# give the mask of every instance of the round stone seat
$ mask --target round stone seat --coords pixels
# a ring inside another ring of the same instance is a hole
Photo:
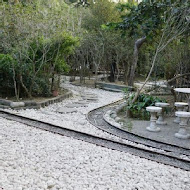
[[[155,106],[163,108],[162,111],[163,112],[158,113],[158,117],[159,116],[157,121],[156,122],[157,124],[162,125],[166,125],[167,123],[164,119],[164,108],[169,107],[170,104],[161,102],[157,102],[156,101]]]
[[[77,112],[77,109],[71,108],[61,107],[63,108],[58,108],[56,111],[60,113],[64,113],[65,114],[70,113]]]
[[[99,99],[97,97],[93,97],[83,96],[85,97],[81,97],[85,100],[97,101]]]
[[[187,104],[189,103],[181,102],[176,102],[173,104],[177,107],[181,107],[180,108],[182,107],[183,108],[189,105]]]
[[[91,96],[98,96],[96,94],[90,93],[84,93],[84,95]]]
[[[178,112],[179,111],[183,111],[185,107],[186,108],[188,105],[188,103],[182,102],[175,102],[174,104]],[[177,116],[174,121],[176,123],[180,123],[180,118]]]
[[[170,104],[162,102],[157,102],[156,101],[155,106],[160,107],[164,107],[164,108],[169,106]]]
[[[174,113],[176,114],[175,115],[179,117],[190,118],[190,112],[182,111],[178,111]]]
[[[76,108],[83,107],[87,107],[87,105],[85,104],[72,103],[70,104],[64,105],[68,108]]]
[[[157,113],[162,111],[162,108],[153,106],[148,106],[150,107],[146,107],[146,110],[150,112],[154,112]]]
[[[82,98],[98,98],[98,96],[94,95],[95,96],[89,95],[81,95]]]
[[[146,110],[150,112],[151,116],[150,121],[150,125],[146,128],[147,130],[152,132],[156,132],[160,131],[160,130],[159,126],[158,128],[156,124],[157,116],[156,118],[157,114],[157,113],[161,113],[162,109],[163,108],[152,106],[148,106],[150,107],[146,107]]]
[[[182,139],[186,139],[190,138],[190,134],[188,134],[186,128],[188,124],[188,121],[190,117],[190,112],[182,111],[179,111],[175,112],[175,115],[180,118],[180,120],[179,127],[180,127],[178,132],[176,134],[175,132],[175,137]]]
[[[77,102],[74,103],[81,104],[87,104],[85,105],[89,104],[89,102],[84,100],[80,100]]]

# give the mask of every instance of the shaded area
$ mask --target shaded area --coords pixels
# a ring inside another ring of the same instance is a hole
[[[186,148],[189,148],[190,150],[190,139],[179,139],[174,136],[175,133],[178,132],[179,128],[179,125],[173,122],[174,118],[175,117],[167,117],[166,120],[168,124],[166,125],[157,125],[160,127],[161,131],[159,132],[150,132],[146,130],[146,127],[149,126],[150,121],[138,120],[132,120],[130,119],[130,123],[129,120],[129,119],[125,119],[125,121],[132,124],[132,127],[130,124],[130,127],[123,127],[124,130],[131,132],[140,136],[162,142],[175,145]],[[190,122],[187,128],[188,133],[190,133]]]

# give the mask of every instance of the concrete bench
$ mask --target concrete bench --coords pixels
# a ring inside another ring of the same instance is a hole
[[[150,125],[146,128],[148,131],[155,132],[159,132],[160,130],[159,126],[158,128],[156,124],[157,116],[156,118],[157,114],[157,113],[161,113],[162,112],[162,108],[153,106],[148,106],[150,107],[146,107],[146,109],[149,113],[150,111],[151,116],[150,121]]]
[[[122,90],[118,89],[109,88],[107,87],[102,88],[105,90],[116,92],[122,92]]]
[[[131,91],[135,88],[128,86],[124,85],[120,85],[112,83],[98,82],[96,82],[95,85],[96,89],[97,87],[105,90],[107,90],[117,92],[121,92],[125,89],[128,89],[128,91]]]
[[[159,115],[157,116],[159,116],[157,122],[156,120],[156,124],[162,125],[166,125],[167,123],[164,119],[164,109],[168,107],[169,107],[170,104],[161,102],[157,102],[156,104],[155,102],[155,106],[160,107],[162,108],[162,112],[157,114]]]
[[[178,112],[179,111],[186,111],[186,109],[188,105],[188,103],[182,102],[175,102],[175,104],[174,104]],[[180,123],[180,118],[177,116],[174,120],[175,123]]]
[[[188,123],[188,121],[190,117],[190,112],[181,111],[177,111],[176,113],[175,111],[175,115],[180,118],[180,120],[179,127],[180,127],[178,132],[176,134],[175,132],[175,137],[182,139],[186,139],[190,138],[190,134],[187,133],[187,128],[186,130]]]

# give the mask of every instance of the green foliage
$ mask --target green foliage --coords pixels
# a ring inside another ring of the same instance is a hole
[[[159,0],[145,0],[141,2],[137,4],[138,3],[130,2],[125,4],[121,4],[118,6],[118,10],[122,13],[122,22],[115,23],[111,23],[109,24],[110,28],[114,28],[121,29],[124,33],[129,32],[129,35],[132,36],[136,37],[141,36],[147,36],[147,38],[152,38],[159,34],[161,29],[162,29],[164,24],[167,17],[171,12],[169,11],[175,11],[177,15],[184,7],[188,7],[189,5],[187,0],[182,1],[180,0],[169,0],[165,1]]]
[[[57,72],[58,73],[64,73],[65,74],[69,72],[70,70],[70,66],[63,60],[58,60],[55,64],[55,69]]]
[[[13,81],[13,70],[15,74],[14,74],[18,93],[20,97],[27,96],[31,97],[36,95],[41,96],[45,95],[46,96],[51,93],[51,84],[50,82],[54,74],[68,73],[70,67],[67,65],[67,57],[73,53],[76,46],[78,46],[79,42],[78,38],[71,35],[70,32],[65,30],[67,26],[65,23],[66,18],[63,13],[66,6],[59,0],[51,0],[50,4],[43,4],[43,0],[39,1],[35,1],[31,3],[27,2],[24,4],[20,3],[16,5],[5,3],[0,3],[0,20],[4,20],[0,25],[0,53],[8,55],[11,57],[1,56],[1,67],[0,65],[1,80],[4,82],[9,79],[11,88],[14,90]],[[10,60],[15,60],[16,66]]]
[[[134,118],[143,119],[147,120],[150,117],[149,112],[146,111],[146,107],[150,106],[154,106],[156,102],[167,102],[164,100],[160,99],[160,98],[145,94],[140,94],[137,99],[133,104],[132,101],[135,95],[135,93],[134,93],[130,95],[128,94],[126,94],[126,98],[127,104],[126,108],[130,111],[131,116]],[[126,93],[128,93],[127,91]]]
[[[46,77],[42,78],[40,75],[40,77],[36,77],[34,83],[33,90],[32,94],[33,92],[33,96],[38,96],[36,97],[42,96],[47,97],[51,96],[50,84],[49,79],[48,77],[44,78]]]
[[[47,95],[51,93],[51,81],[61,74],[67,73],[71,70],[82,75],[87,73],[91,73],[98,70],[105,71],[110,71],[115,66],[115,74],[118,78],[121,73],[125,72],[126,76],[129,71],[133,56],[133,52],[135,38],[140,36],[147,35],[151,41],[140,50],[138,66],[137,72],[144,75],[149,69],[151,57],[155,49],[156,41],[160,35],[161,29],[167,16],[166,12],[175,4],[176,8],[175,11],[179,12],[179,6],[189,6],[185,0],[170,1],[156,0],[145,0],[138,4],[133,0],[128,3],[119,6],[119,12],[116,8],[117,4],[112,1],[106,0],[99,0],[94,4],[94,0],[80,1],[79,4],[89,3],[87,8],[80,7],[76,8],[73,6],[78,1],[74,0],[20,0],[15,4],[10,1],[0,1],[0,41],[0,90],[2,93],[2,88],[8,87],[14,92],[13,77],[15,71],[15,78],[20,96],[28,96],[24,86],[32,96],[41,95]],[[185,38],[184,41],[179,43],[175,42],[167,49],[164,55],[160,59],[161,62],[155,75],[164,76],[170,78],[180,72],[180,74],[183,66],[183,72],[189,71],[188,60],[188,46]],[[121,39],[121,30],[107,30],[111,28],[115,28],[122,29],[127,33],[128,37]],[[105,24],[110,23],[109,27]]]
[[[106,24],[109,22],[119,22],[120,20],[120,15],[116,8],[115,3],[112,2],[108,0],[98,0],[94,5],[93,2],[89,8],[89,11],[87,15],[84,18],[83,27],[87,29],[88,30],[100,30],[101,26],[101,25]]]
[[[13,67],[16,66],[16,62],[15,61],[11,56],[12,55],[4,54],[0,54],[0,88],[11,87],[13,86],[12,78],[13,76]]]
[[[17,64],[16,63],[12,57],[10,56],[12,55],[6,54],[0,54],[0,71],[3,72],[11,72],[13,65]]]

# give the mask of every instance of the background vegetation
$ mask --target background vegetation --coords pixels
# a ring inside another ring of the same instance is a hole
[[[170,86],[189,86],[190,66],[189,58],[190,52],[190,42],[188,26],[190,10],[189,4],[187,0],[164,1],[160,0],[145,0],[138,4],[132,0],[123,4],[118,4],[108,0],[89,1],[35,0],[0,0],[0,96],[16,96],[18,99],[26,96],[30,98],[34,96],[49,96],[59,87],[60,75],[67,73],[80,76],[81,82],[84,82],[84,77],[94,75],[97,77],[99,73],[103,73],[105,79],[111,82],[116,82],[120,80],[124,83],[130,85],[134,85],[134,80],[140,77],[146,77],[152,65],[152,61],[164,30],[168,24],[175,34],[178,29],[176,23],[180,23],[180,27],[184,28],[183,32],[176,35],[158,55],[156,60],[155,65],[150,77],[153,79],[165,79],[169,81]],[[173,14],[173,24],[168,22],[168,18]],[[172,37],[173,33],[167,33],[168,37]],[[182,17],[185,18],[181,23],[179,22]],[[182,15],[179,19],[175,15]]]

